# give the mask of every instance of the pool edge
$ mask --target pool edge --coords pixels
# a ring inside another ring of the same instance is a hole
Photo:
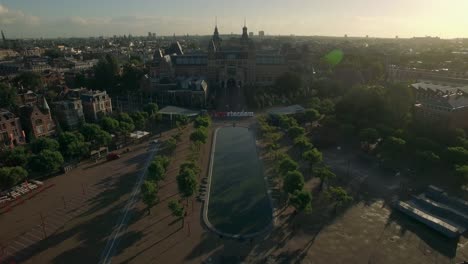
[[[261,230],[256,232],[243,235],[238,234],[234,234],[223,232],[212,225],[208,218],[209,202],[211,191],[211,183],[215,151],[217,135],[219,129],[231,126],[220,126],[222,127],[217,127],[213,133],[212,139],[212,143],[210,155],[209,171],[207,181],[207,191],[206,198],[204,202],[203,211],[203,220],[208,229],[217,234],[224,237],[236,239],[249,239],[270,231],[273,227],[274,216],[273,211],[273,206],[269,189],[269,185],[263,174],[262,176],[264,179],[266,191],[266,195],[267,195],[270,203],[271,219],[268,225]],[[253,137],[255,145],[255,149],[257,156],[262,172],[264,171],[263,164],[259,156],[258,148],[257,143],[256,135],[254,132]]]

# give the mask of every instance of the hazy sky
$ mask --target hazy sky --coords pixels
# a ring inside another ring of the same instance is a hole
[[[445,38],[468,37],[468,0],[248,0],[163,0],[0,0],[0,27],[11,37],[37,37],[119,35],[123,34],[144,35],[149,31],[162,35],[183,34],[212,34],[215,16],[218,16],[218,26],[221,34],[240,33],[246,16],[248,29],[256,34],[260,30],[265,30],[267,34],[324,35],[341,36],[345,34],[351,36],[404,37],[431,35]]]

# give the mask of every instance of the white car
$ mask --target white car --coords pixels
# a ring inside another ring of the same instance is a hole
[[[159,140],[157,139],[153,140],[149,143],[151,144],[158,145],[159,144]]]

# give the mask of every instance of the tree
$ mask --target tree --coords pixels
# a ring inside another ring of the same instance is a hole
[[[153,181],[156,182],[164,179],[166,171],[164,165],[156,160],[155,160],[149,165],[148,170],[148,178]]]
[[[145,129],[145,125],[148,118],[148,114],[145,112],[135,112],[130,115],[134,123],[135,128],[139,130],[141,130]]]
[[[63,157],[60,152],[48,150],[47,149],[42,151],[38,154],[31,157],[29,163],[29,167],[32,171],[42,173],[48,175],[58,171],[61,167],[63,165],[64,161]]]
[[[139,83],[142,77],[144,76],[145,72],[140,67],[136,67],[130,64],[125,64],[123,67],[123,72],[121,78],[122,87],[123,91],[136,91],[139,87]]]
[[[56,140],[45,137],[41,137],[41,138],[34,139],[30,144],[31,151],[35,154],[42,152],[40,151],[48,149],[46,150],[56,151],[58,150],[60,145],[59,144]]]
[[[167,140],[166,139],[164,146],[165,144],[165,149],[171,154],[173,154],[176,149],[177,143],[175,139],[171,138]]]
[[[290,205],[294,207],[296,211],[303,212],[310,212],[312,209],[311,203],[312,199],[311,193],[305,190],[296,190],[291,196],[289,200]]]
[[[306,121],[311,123],[317,121],[320,117],[320,113],[316,110],[312,108],[308,109],[307,109],[304,116]]]
[[[100,59],[97,64],[94,68],[94,77],[91,83],[92,88],[97,89],[102,89],[107,90],[111,92],[115,93],[122,92],[116,89],[118,79],[117,78],[119,71],[119,66],[117,60],[114,56],[108,54]]]
[[[280,161],[278,168],[278,170],[279,174],[283,176],[287,174],[288,172],[292,171],[296,171],[298,168],[299,167],[297,163],[294,161],[288,156],[286,157]]]
[[[119,132],[119,125],[120,127],[119,121],[113,118],[106,116],[100,120],[100,124],[103,130],[104,130],[109,133],[114,133],[114,134]]]
[[[295,192],[297,190],[299,191],[303,189],[304,185],[304,178],[302,174],[299,171],[295,170],[296,171],[291,171],[286,174],[284,178],[283,185],[283,190],[287,193],[291,194]]]
[[[144,111],[147,112],[149,116],[151,116],[157,114],[158,110],[159,109],[157,104],[155,103],[150,103],[146,105],[143,108]]]
[[[30,157],[30,154],[25,147],[20,146],[10,150],[8,150],[3,153],[2,158],[4,165],[11,167],[19,166],[20,167],[25,167]]]
[[[285,130],[287,130],[292,127],[298,126],[297,120],[295,118],[287,116],[288,115],[279,115],[278,118],[278,123],[279,127]]]
[[[180,170],[179,174],[176,178],[178,185],[179,192],[181,193],[183,197],[187,198],[193,196],[195,193],[197,189],[198,185],[196,178],[196,172],[191,169],[186,167],[186,168]]]
[[[153,160],[156,162],[162,165],[162,166],[166,171],[169,165],[170,161],[170,159],[166,156],[155,156],[157,157]]]
[[[293,126],[288,129],[288,135],[293,139],[298,138],[296,137],[303,136],[305,133],[305,129],[301,127],[297,126]]]
[[[325,99],[321,101],[318,109],[316,109],[320,112],[318,113],[322,113],[328,115],[333,114],[335,111],[335,103],[330,99]]]
[[[385,140],[382,145],[381,149],[383,155],[386,160],[393,161],[397,160],[401,157],[404,152],[406,141],[400,138],[395,137],[391,136],[386,139]]]
[[[107,132],[101,129],[98,125],[94,124],[84,124],[80,130],[80,131],[84,137],[84,138],[87,142],[91,142],[94,146],[98,147],[107,145],[111,142],[112,138],[110,134]]]
[[[298,147],[299,148],[301,152],[306,149],[312,148],[313,146],[309,139],[307,137],[303,136],[299,136],[294,139],[294,145]]]
[[[176,115],[175,117],[175,121],[180,123],[183,126],[187,125],[189,122],[189,120],[187,116],[183,115]]]
[[[23,87],[24,89],[36,91],[42,89],[43,85],[42,80],[40,75],[34,72],[22,72],[21,74],[14,78],[15,79],[12,81],[16,83],[18,87]]]
[[[22,181],[27,178],[28,174],[26,170],[21,167],[3,167],[1,168],[0,169],[0,189],[7,189],[12,187],[16,185]]]
[[[70,160],[75,159],[80,159],[88,153],[89,149],[89,145],[84,141],[84,136],[77,132],[73,133],[74,132],[64,132],[59,135],[58,141],[60,145],[60,150],[64,157]]]
[[[440,157],[433,152],[431,151],[416,151],[415,155],[416,161],[417,166],[421,169],[426,169],[433,166],[438,165],[440,161]]]
[[[445,154],[447,162],[452,165],[459,164],[464,164],[468,163],[468,150],[462,147],[448,147]]]
[[[15,103],[17,93],[15,88],[10,85],[6,85],[8,84],[2,82],[1,84],[0,82],[0,108],[6,108],[8,109],[17,103]]]
[[[370,144],[375,144],[377,141],[379,137],[378,131],[376,129],[372,128],[365,128],[367,129],[362,129],[359,134],[359,135],[361,142],[366,142]]]
[[[455,175],[461,179],[462,181],[467,182],[468,180],[468,165],[456,165],[455,168]]]
[[[168,204],[168,207],[171,211],[172,215],[180,219],[184,220],[185,213],[184,207],[180,204],[180,202],[175,200],[171,200]],[[182,228],[184,225],[184,221],[182,223]]]
[[[189,162],[184,162],[180,167],[180,171],[185,171],[183,170],[189,169],[191,170],[197,174],[201,172],[201,168],[193,161],[187,161]]]
[[[199,116],[195,119],[194,124],[195,128],[203,127],[207,128],[211,125],[211,121],[210,117],[206,115],[207,116]]]
[[[134,132],[135,126],[132,124],[134,123],[123,122],[125,121],[120,121],[119,124],[119,132],[124,136],[125,140],[126,140],[129,135],[133,130]]]
[[[146,205],[148,210],[148,214],[152,213],[151,212],[151,207],[153,207],[158,201],[158,197],[157,195],[158,191],[158,187],[156,183],[151,181],[144,181],[144,182],[141,188],[142,199],[145,204]]]
[[[312,169],[315,164],[322,162],[323,158],[322,154],[318,149],[314,148],[312,149],[307,151],[303,153],[302,158],[308,162],[309,164],[310,169]]]
[[[119,113],[118,118],[119,121],[122,122],[134,124],[134,122],[132,118],[131,118],[129,114],[125,113]]]
[[[284,95],[290,98],[291,98],[298,94],[302,86],[302,81],[299,75],[298,75],[294,73],[286,72],[277,78],[274,85],[276,94],[280,95]]]
[[[207,137],[208,137],[208,133],[207,129],[203,127],[198,127],[190,136],[190,140],[195,143],[197,144],[204,143],[202,144],[206,143]]]
[[[341,187],[330,187],[326,193],[326,197],[330,200],[334,202],[334,210],[336,213],[337,208],[342,206],[348,203],[353,201],[353,198]]]
[[[327,167],[321,167],[313,169],[313,175],[314,175],[319,178],[320,178],[321,182],[320,183],[320,190],[322,190],[325,183],[326,182],[336,177],[336,175]]]

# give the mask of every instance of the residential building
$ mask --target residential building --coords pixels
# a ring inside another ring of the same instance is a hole
[[[56,126],[54,121],[51,115],[51,111],[49,105],[44,97],[39,97],[36,103],[23,105],[20,109],[20,116],[22,124],[24,130],[28,141],[30,141],[35,138],[50,136],[56,134]]]
[[[62,127],[62,128],[67,129],[75,129],[84,121],[84,117],[82,103],[80,99],[68,99],[70,100],[65,100],[52,103],[52,107],[54,116]]]
[[[38,99],[38,96],[32,91],[28,90],[26,93],[22,93],[17,95],[16,100],[16,104],[19,106],[29,105],[36,104]]]
[[[95,122],[99,120],[101,116],[103,116],[112,113],[112,102],[110,97],[106,91],[91,90],[81,93],[80,98],[82,102],[83,111],[86,121],[91,122]]]
[[[24,133],[22,129],[21,123],[19,118],[9,111],[4,109],[0,109],[0,150],[11,148],[15,146],[20,145],[25,143],[25,138]]]
[[[414,91],[416,102],[415,104],[414,115],[416,119],[443,127],[452,128],[461,128],[468,129],[468,85],[455,84],[451,83],[438,83],[425,81],[413,84],[412,85]]]
[[[421,80],[429,80],[437,82],[445,82],[465,84],[468,85],[468,74],[460,72],[453,72],[438,70],[431,70],[412,68],[406,68],[398,67],[394,65],[390,65],[387,69],[387,80],[391,82],[413,82]]]

